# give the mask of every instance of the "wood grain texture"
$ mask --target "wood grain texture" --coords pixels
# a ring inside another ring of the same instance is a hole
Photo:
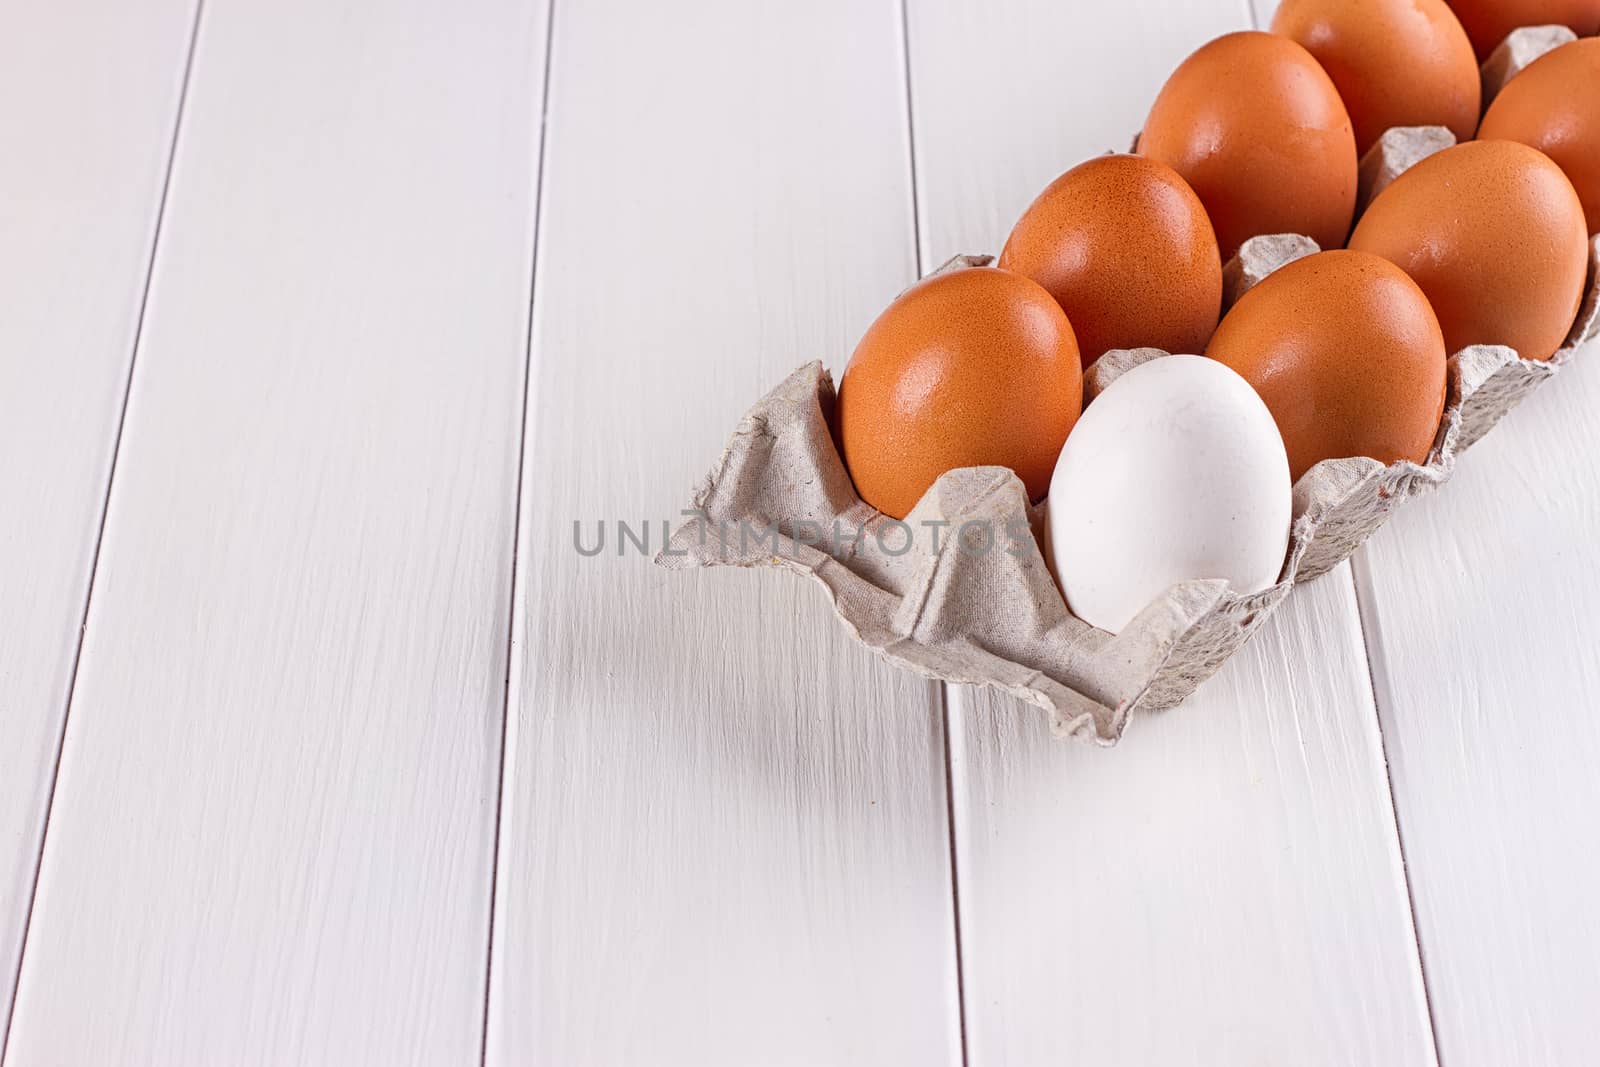
[[[1600,758],[1600,653],[1597,649],[1596,605],[1600,603],[1600,477],[1593,459],[1600,454],[1600,345],[1590,344],[1558,378],[1536,393],[1466,456],[1448,487],[1406,508],[1364,548],[1358,569],[1399,819],[1406,846],[1442,1061],[1454,1067],[1515,1067],[1592,1062],[1600,1042],[1600,922],[1593,904],[1600,891],[1600,780],[1593,771]]]
[[[899,8],[890,0],[790,3],[715,0],[684,7],[592,0],[557,6],[535,318],[536,322],[488,1037],[491,1064],[933,1064],[959,1061],[958,1005],[938,689],[880,663],[841,632],[819,592],[784,574],[662,573],[634,548],[618,556],[615,522],[648,520],[653,547],[750,403],[803,361],[821,356],[838,372],[860,332],[915,272]],[[572,548],[575,520],[591,545],[597,521],[609,527],[604,555],[585,559]]]
[[[1255,1063],[1420,1065],[1434,1062],[1376,726],[1366,682],[1348,572],[1343,568],[1302,589],[1256,641],[1183,707],[1136,721],[1120,748],[1108,752],[1051,742],[1033,709],[963,690],[951,694],[958,730],[953,768],[970,1062],[979,1065],[1053,1062],[1194,1064]]]
[[[203,16],[27,946],[5,1067],[74,1063],[250,1064],[471,1063],[480,1051],[487,935],[545,23],[541,4],[482,0],[443,6],[424,0],[213,0]]]
[[[1349,569],[1343,567],[1297,593],[1254,642],[1182,708],[1138,719],[1113,753],[1054,742],[1037,712],[976,690],[952,689],[952,772],[969,1062],[976,1065],[1075,1062],[1106,1064],[1429,1064],[1435,1057]],[[1092,8],[1031,0],[964,5],[928,1],[910,6],[913,101],[925,240],[931,262],[958,251],[993,251],[1036,192],[1065,168],[1108,148],[1126,146],[1165,76],[1183,57],[1213,35],[1248,26],[1248,8],[1234,0],[1196,5],[1155,0]]]
[[[49,4],[0,3],[0,279],[5,311],[0,312],[0,1028],[9,1010],[91,566],[181,89],[194,9],[193,0],[161,0],[136,7],[113,0],[66,0]]]

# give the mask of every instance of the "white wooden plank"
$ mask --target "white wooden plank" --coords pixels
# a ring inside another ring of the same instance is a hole
[[[26,949],[6,1067],[69,1063],[466,1063],[480,1050],[533,215],[545,17],[539,2],[395,0],[213,0],[203,16]]]
[[[663,574],[636,552],[616,556],[615,521],[649,519],[654,545],[749,403],[803,361],[821,356],[838,372],[860,332],[915,271],[899,8],[892,0],[835,0],[804,4],[706,0],[691,7],[591,0],[557,6],[532,378],[488,1041],[491,1064],[938,1064],[960,1059],[944,772],[936,687],[885,666],[845,638],[816,589],[777,573]],[[607,553],[583,559],[572,548],[574,522],[608,522]]]
[[[1410,926],[1359,635],[1349,624],[1355,602],[1343,568],[1308,587],[1224,673],[1178,710],[1136,721],[1121,747],[1109,753],[1049,741],[1034,710],[964,692],[953,694],[960,730],[953,769],[969,1050],[972,1064],[1063,1062],[1192,1064],[1255,1063],[1414,1065],[1433,1063],[1424,995]]]
[[[92,560],[179,100],[193,16],[193,0],[158,0],[137,7],[112,0],[66,0],[48,4],[0,3],[0,284],[5,310],[0,315],[0,1045],[11,1000]]]
[[[1428,1015],[1349,570],[1344,567],[1298,593],[1254,642],[1181,709],[1136,720],[1121,748],[1108,752],[1052,741],[1037,711],[972,690],[952,689],[952,778],[969,1062],[1408,1064],[1433,1062]],[[913,101],[925,238],[932,261],[957,251],[995,250],[1032,196],[1060,171],[1102,150],[1127,144],[1164,78],[1182,57],[1215,34],[1250,25],[1243,2],[1191,4],[1153,0],[1091,8],[1034,0],[967,5],[928,2],[910,6]]]
[[[1357,566],[1398,813],[1406,847],[1442,1060],[1454,1067],[1592,1063],[1600,1045],[1600,922],[1593,905],[1600,892],[1600,719],[1600,545],[1600,477],[1593,458],[1600,453],[1600,345],[1591,344],[1567,371],[1526,402],[1464,458],[1451,485],[1406,509],[1365,547]]]

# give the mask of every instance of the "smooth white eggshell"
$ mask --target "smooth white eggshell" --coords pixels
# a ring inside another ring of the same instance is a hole
[[[1193,579],[1226,579],[1236,593],[1257,592],[1275,583],[1285,558],[1291,522],[1292,490],[1284,444],[1268,408],[1245,379],[1222,363],[1199,356],[1175,355],[1158,358],[1125,372],[1091,403],[1072,430],[1054,470],[1047,503],[1047,540],[1050,563],[1073,613],[1091,625],[1116,633],[1173,585]]]

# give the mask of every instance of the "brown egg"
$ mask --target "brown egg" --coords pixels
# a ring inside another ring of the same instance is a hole
[[[1508,141],[1478,141],[1449,148],[1416,164],[1377,196],[1356,227],[1349,248],[1381,255],[1407,272],[1426,293],[1439,320],[1450,353],[1476,343],[1511,346],[1525,359],[1546,360],[1564,343],[1578,311],[1587,274],[1587,235],[1581,203],[1571,184],[1553,162],[1534,149]]]
[[[1600,0],[1447,0],[1466,30],[1480,59],[1486,59],[1512,30],[1525,26],[1548,25],[1566,25],[1582,38],[1600,33]]]
[[[1547,53],[1516,75],[1496,97],[1484,117],[1481,138],[1513,140],[1540,150],[1562,169],[1579,195],[1585,213],[1587,229],[1591,234],[1600,232],[1600,39],[1586,39],[1567,44]]]
[[[1446,384],[1446,350],[1440,327],[1422,291],[1405,273],[1376,255],[1331,250],[1288,263],[1248,291],[1222,320],[1205,354],[1233,368],[1256,388],[1279,425],[1294,480],[1322,460],[1366,455],[1387,464],[1403,460],[1426,461],[1444,410]]]
[[[1079,349],[1067,317],[1047,291],[1023,276],[993,268],[969,268],[930,277],[900,296],[872,324],[856,349],[841,379],[836,415],[843,459],[861,498],[884,514],[903,519],[940,475],[955,468],[990,465],[1010,468],[1020,476],[1033,500],[1043,499],[1064,441],[1082,410],[1082,385]]]
[[[1052,294],[1070,318],[1085,367],[1111,349],[1154,347],[1173,353],[1199,353],[1215,328],[1220,312],[1222,283],[1221,262],[1214,232],[1199,199],[1178,174],[1157,161],[1130,155],[1102,156],[1071,169],[1046,188],[1019,220],[1000,255],[998,266],[1032,278]]]
[[[1463,142],[1473,137],[1481,109],[1481,77],[1470,40],[1444,0],[1284,0],[1273,19],[1272,30],[1301,44],[1316,58],[1334,83],[1351,117],[1358,153],[1364,153],[1388,128],[1400,126],[1446,126]]]
[[[1350,118],[1331,80],[1307,50],[1286,38],[1258,31],[1225,35],[1202,47],[1179,66],[1159,94],[1139,140],[1139,154],[1167,163],[1189,183],[1207,209],[1224,259],[1230,258],[1245,239],[1262,234],[1295,233],[1309,236],[1325,247],[1341,247],[1350,229],[1357,191],[1357,158]]]

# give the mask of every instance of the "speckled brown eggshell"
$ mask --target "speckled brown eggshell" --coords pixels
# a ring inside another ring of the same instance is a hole
[[[1600,39],[1586,39],[1563,45],[1542,56],[1514,77],[1496,97],[1484,117],[1481,138],[1512,140],[1540,150],[1562,169],[1579,195],[1585,213],[1587,229],[1592,234],[1600,232]]]
[[[1234,369],[1257,389],[1277,423],[1289,458],[1293,480],[1322,460],[1366,455],[1387,464],[1402,460],[1426,461],[1445,407],[1446,355],[1443,334],[1424,294],[1404,272],[1379,257],[1350,251],[1329,251],[1303,258],[1281,268],[1246,293],[1223,319],[1205,354]]]
[[[1174,353],[1198,353],[1210,337],[1220,314],[1222,283],[1221,260],[1214,232],[1198,197],[1174,170],[1156,161],[1131,155],[1110,155],[1093,159],[1066,172],[1043,191],[1015,225],[997,265],[1033,279],[1051,293],[1069,317],[1086,368],[1107,350],[1153,347]]]
[[[1513,30],[1525,26],[1550,25],[1566,25],[1582,38],[1600,33],[1600,0],[1447,0],[1450,6],[1466,30],[1480,60],[1486,59]]]
[[[1348,111],[1353,125],[1358,153],[1364,153],[1388,128],[1403,126],[1446,126],[1462,142],[1473,137],[1481,110],[1481,81],[1478,62],[1467,34],[1444,0],[1283,0],[1274,17],[1271,30],[1304,46],[1328,73]]]
[[[1054,465],[1083,404],[1079,350],[1068,318],[1046,290],[1021,275],[993,268],[968,268],[930,277],[900,296],[875,321],[859,343],[840,381],[836,417],[843,458],[861,499],[885,514],[902,520],[941,474],[954,469],[991,464],[1015,470],[1035,502],[1047,492]]]
[[[1306,49],[1285,37],[1252,31],[1224,35],[1199,49],[1179,66],[1160,92],[1139,139],[1138,153],[1173,167],[1197,193],[1212,221],[1224,261],[1249,237],[1277,233],[1298,233],[1311,237],[1323,247],[1342,247],[1349,231],[1357,193],[1357,156],[1350,118],[1330,78]]]
[[[1375,198],[1355,229],[1348,247],[1381,256],[1407,272],[1432,302],[1450,353],[1475,344],[1511,346],[1525,359],[1546,360],[1564,343],[1578,312],[1587,274],[1587,232],[1581,203],[1570,182],[1550,159],[1536,150],[1508,141],[1476,141],[1447,149],[1413,166]]]

